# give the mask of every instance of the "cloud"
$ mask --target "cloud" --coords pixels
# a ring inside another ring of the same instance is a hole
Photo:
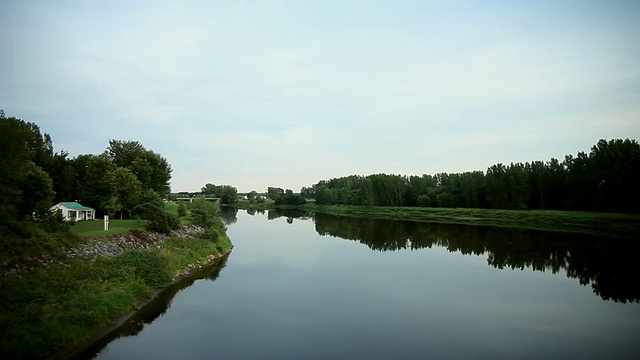
[[[296,189],[330,177],[379,172],[412,174],[483,169],[496,162],[527,161],[586,150],[599,137],[638,137],[640,133],[640,46],[633,41],[640,27],[631,14],[635,8],[576,3],[499,6],[495,1],[484,5],[429,2],[406,3],[376,2],[363,7],[360,3],[271,1],[219,3],[143,2],[69,4],[49,1],[4,5],[0,18],[11,25],[0,36],[0,48],[9,50],[0,60],[0,105],[9,113],[37,123],[71,154],[104,151],[109,139],[138,140],[172,162],[175,190],[197,190],[207,182],[233,184],[243,191],[274,186]]]

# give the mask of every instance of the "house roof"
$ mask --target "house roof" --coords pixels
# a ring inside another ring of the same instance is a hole
[[[58,204],[74,210],[91,211],[95,209],[88,207],[86,207],[76,202],[62,202]]]

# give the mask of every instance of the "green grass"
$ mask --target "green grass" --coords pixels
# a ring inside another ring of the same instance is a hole
[[[73,233],[85,238],[107,235],[112,235],[124,233],[134,229],[143,229],[147,226],[144,222],[136,220],[110,220],[108,230],[104,231],[104,222],[100,220],[79,221],[72,226],[71,230]]]
[[[109,224],[109,230],[105,231],[104,228],[104,221],[101,219],[92,221],[90,220],[76,222],[71,228],[72,232],[84,238],[101,236],[106,235],[114,235],[128,232],[128,231],[136,229],[145,229],[146,223],[142,221],[129,219],[124,220],[110,219]],[[164,206],[165,210],[169,213],[177,216],[177,210],[179,206],[177,203],[165,203]],[[182,219],[182,223],[188,222],[188,219]]]
[[[164,206],[165,211],[176,216],[178,216],[178,213],[179,203],[165,203]]]
[[[640,234],[640,215],[634,214],[607,213],[572,211],[538,210],[504,210],[457,208],[384,207],[373,207],[338,205],[327,206],[312,204],[305,204],[301,208],[309,211],[342,215],[418,221],[423,222],[454,223],[459,224],[492,226],[570,232],[616,237],[637,238]]]
[[[136,308],[139,300],[149,297],[155,287],[168,285],[173,274],[191,264],[200,265],[205,264],[209,255],[213,254],[217,256],[229,249],[231,244],[226,235],[207,233],[202,238],[188,239],[170,239],[161,244],[159,249],[131,251],[116,257],[99,259],[94,262],[87,260],[77,260],[69,266],[52,267],[47,269],[37,267],[19,276],[0,274],[0,328],[0,351],[6,358],[41,358],[49,356],[53,353],[84,342],[100,327],[107,324],[115,317]]]

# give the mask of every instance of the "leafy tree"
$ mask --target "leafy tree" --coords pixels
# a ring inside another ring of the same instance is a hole
[[[308,199],[310,199],[314,198],[315,194],[314,188],[312,187],[302,187],[300,193],[300,195]]]
[[[50,137],[46,134],[42,136],[38,126],[33,123],[23,121],[14,117],[7,117],[3,111],[0,115],[0,155],[0,213],[0,222],[15,220],[20,220],[26,216],[43,210],[46,205],[50,206],[53,199],[53,191],[51,179],[41,166],[49,162],[52,152]]]
[[[103,205],[111,203],[112,191],[112,185],[107,175],[117,168],[106,154],[100,155],[80,155],[74,159],[74,167],[76,170],[76,177],[78,185],[77,190],[78,199],[83,205],[98,209],[103,209]]]
[[[595,206],[596,210],[630,212],[637,211],[640,194],[638,187],[640,183],[640,145],[634,140],[624,140],[618,139],[607,141],[602,139],[592,147],[589,157],[594,182],[596,186],[595,197]]]
[[[143,187],[153,190],[162,195],[169,193],[172,168],[166,159],[160,155],[150,150],[145,149],[143,145],[137,141],[128,141],[110,140],[108,149],[104,152],[113,162],[117,166],[129,169],[137,178]]]
[[[134,214],[141,220],[147,221],[147,227],[151,230],[166,234],[170,233],[172,229],[176,229],[180,226],[180,221],[178,217],[165,211],[163,207],[157,205],[152,203],[143,203],[136,206],[133,210]]]
[[[54,202],[71,201],[69,200],[77,199],[77,191],[76,193],[77,186],[76,171],[73,165],[73,160],[68,157],[68,152],[61,152],[53,155],[48,171],[49,175],[53,182],[53,189],[55,193],[55,198]]]
[[[209,183],[207,183],[201,190],[203,195],[212,195],[220,199],[221,204],[233,204],[238,201],[237,190],[236,188],[230,185],[219,185],[219,186]]]
[[[267,194],[268,198],[275,201],[276,200],[283,196],[284,196],[285,193],[283,189],[282,188],[274,187],[268,187],[267,190]]]
[[[278,205],[301,205],[306,203],[306,199],[302,196],[298,194],[294,194],[292,190],[291,189],[287,189],[284,196],[282,196],[275,200],[275,204]]]
[[[52,204],[54,197],[53,184],[49,176],[38,166],[31,162],[27,162],[23,169],[25,172],[24,177],[24,181],[22,185],[23,200],[19,208],[18,216],[21,218],[34,214],[36,218],[40,217],[48,212]]]
[[[215,233],[223,233],[226,229],[224,224],[218,215],[218,208],[215,203],[205,200],[204,197],[199,197],[194,199],[191,205],[191,215],[193,223],[207,229],[213,229]]]
[[[422,194],[424,195],[420,195],[417,199],[417,206],[422,207],[429,207],[431,204],[431,198],[428,196],[430,195]]]
[[[140,182],[131,170],[120,167],[117,167],[106,174],[106,180],[109,184],[111,197],[109,198],[108,203],[111,209],[115,209],[120,212],[120,218],[122,219],[124,210],[127,210],[131,217],[131,211],[140,201],[142,193],[142,186]]]
[[[257,192],[254,190],[252,190],[247,196],[248,201],[252,204],[256,202],[257,196]]]

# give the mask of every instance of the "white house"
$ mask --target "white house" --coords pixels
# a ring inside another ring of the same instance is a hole
[[[95,210],[92,208],[86,207],[76,202],[61,202],[51,207],[51,211],[59,211],[65,221],[93,220],[95,219]]]

